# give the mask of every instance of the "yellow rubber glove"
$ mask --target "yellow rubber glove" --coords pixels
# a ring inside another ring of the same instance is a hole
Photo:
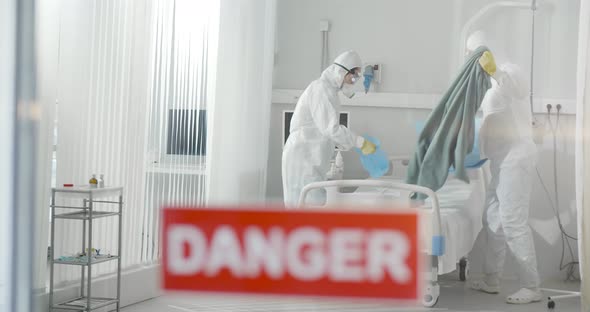
[[[493,76],[496,72],[497,69],[493,54],[489,51],[485,51],[479,60],[479,63],[482,68],[489,76]]]
[[[370,141],[365,139],[361,148],[361,152],[365,155],[371,154],[375,153],[376,149],[376,145],[371,142]]]

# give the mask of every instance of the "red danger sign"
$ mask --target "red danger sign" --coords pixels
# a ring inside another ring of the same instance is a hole
[[[419,294],[417,230],[419,217],[414,213],[370,213],[299,211],[180,209],[164,209],[163,221],[163,287],[168,290],[212,291],[299,295],[360,297],[411,300],[417,299]]]

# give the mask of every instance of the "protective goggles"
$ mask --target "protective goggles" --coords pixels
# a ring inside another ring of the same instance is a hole
[[[336,63],[333,63],[336,65],[342,68],[347,71],[347,72],[353,76],[354,80],[356,80],[360,78],[360,73],[358,72],[352,71],[348,69],[344,66],[340,64]]]

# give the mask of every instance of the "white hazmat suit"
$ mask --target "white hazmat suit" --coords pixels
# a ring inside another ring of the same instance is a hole
[[[479,285],[480,289],[490,293],[499,291],[498,278],[503,268],[507,246],[515,257],[519,266],[519,276],[522,289],[514,295],[508,296],[507,301],[511,303],[526,303],[540,300],[540,293],[538,289],[540,282],[537,270],[537,264],[534,243],[528,221],[533,172],[536,162],[536,148],[532,136],[532,117],[527,100],[528,90],[523,73],[516,65],[507,64],[500,67],[491,88],[486,94],[482,103],[484,118],[481,133],[481,148],[484,155],[490,159],[491,182],[487,191],[486,208],[484,215],[484,228],[486,232],[487,245],[485,249],[484,271],[487,275],[487,281]]]
[[[356,135],[347,128],[339,123],[340,102],[338,93],[342,91],[345,95],[350,96],[351,85],[345,84],[344,79],[347,73],[355,68],[363,66],[361,60],[356,52],[348,51],[337,57],[334,63],[324,70],[320,78],[312,82],[305,90],[298,101],[290,125],[290,134],[284,148],[282,158],[282,171],[284,200],[286,207],[293,207],[297,205],[301,191],[305,185],[314,182],[325,181],[331,158],[334,153],[336,145],[345,150],[363,146],[364,138]],[[313,204],[322,204],[325,199],[325,193],[318,190],[310,193],[307,198],[307,202]]]

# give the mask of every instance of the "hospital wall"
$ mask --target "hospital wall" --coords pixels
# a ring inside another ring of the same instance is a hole
[[[297,1],[279,0],[277,16],[277,37],[274,74],[274,89],[304,89],[308,83],[319,76],[321,49],[320,20],[330,20],[329,48],[330,58],[347,49],[356,49],[366,61],[383,64],[383,82],[378,86],[379,92],[396,93],[407,93],[411,104],[413,95],[440,94],[446,90],[460,63],[459,46],[459,33],[463,24],[477,11],[493,1],[483,0],[395,0],[354,1],[350,0],[301,0]],[[577,38],[578,1],[572,0],[540,1],[541,6],[537,14],[537,29],[535,49],[535,99],[541,103],[547,101],[569,105],[575,97],[575,81]],[[393,155],[408,155],[413,152],[417,136],[414,129],[414,123],[427,117],[430,110],[396,107],[396,103],[391,103],[390,107],[344,106],[342,110],[350,113],[350,127],[359,134],[369,134],[380,138],[387,153]],[[473,29],[483,29],[488,33],[490,44],[500,62],[508,61],[519,64],[527,73],[530,68],[530,11],[507,11],[503,8],[474,25]],[[539,179],[535,175],[531,208],[531,222],[538,254],[540,272],[545,279],[560,278],[564,275],[559,269],[561,250],[561,239],[550,201]],[[561,116],[557,139],[557,166],[560,209],[565,228],[571,235],[576,233],[574,181],[574,116]],[[281,165],[282,141],[282,111],[295,109],[293,104],[272,103],[267,187],[268,200],[280,202],[282,198]],[[539,171],[553,201],[553,143],[549,124],[543,114],[537,114],[541,141],[539,145]],[[362,169],[354,152],[345,152],[345,178],[362,178],[367,176]],[[479,240],[474,249],[471,271],[476,273],[480,271],[482,245]],[[506,275],[516,272],[511,258],[507,260]]]

